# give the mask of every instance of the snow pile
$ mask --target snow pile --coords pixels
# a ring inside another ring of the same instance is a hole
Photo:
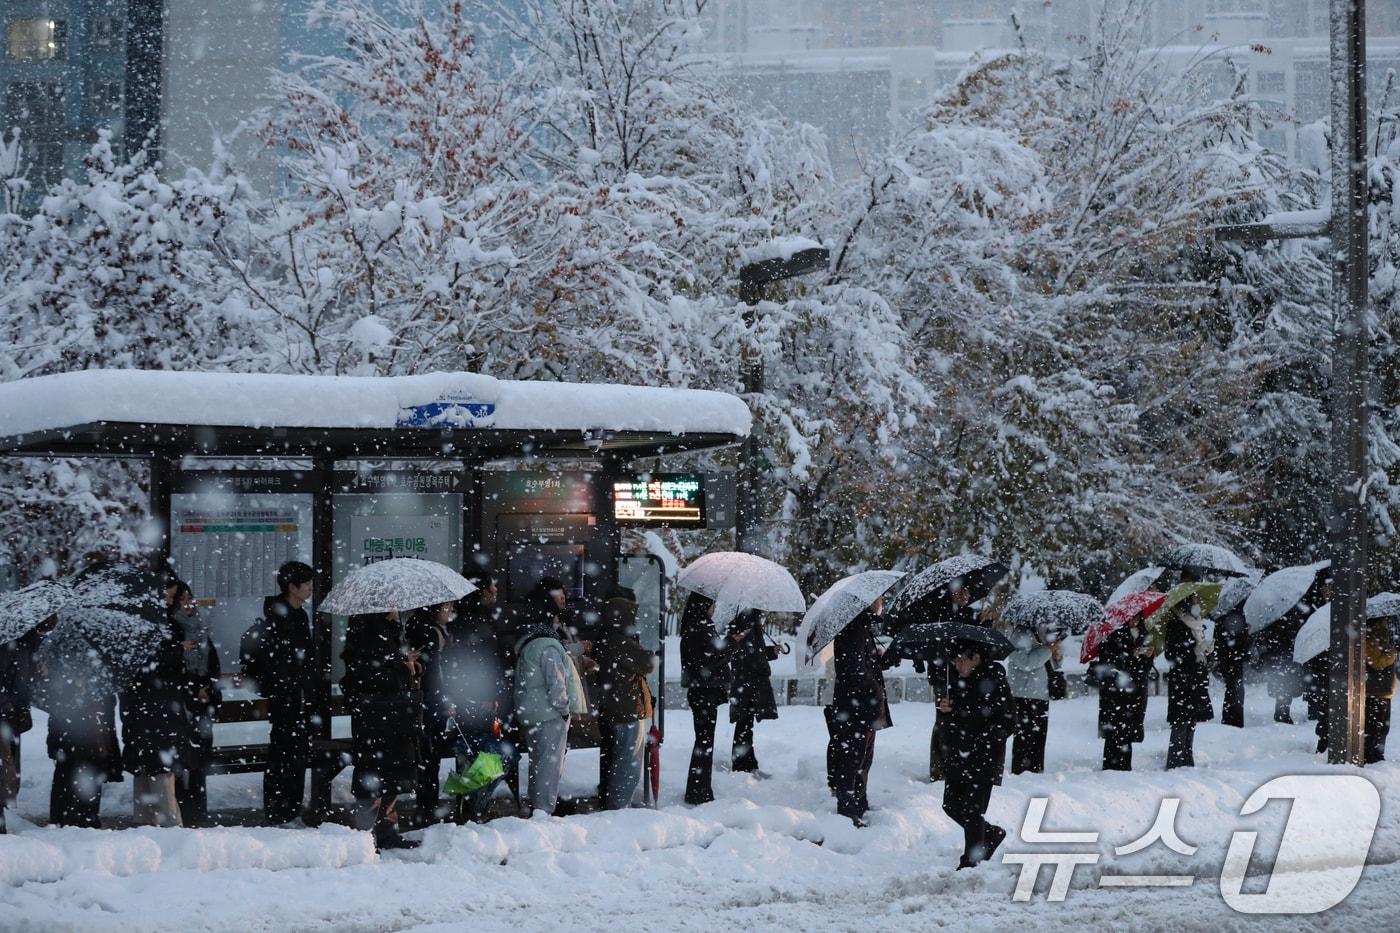
[[[972,872],[954,872],[962,834],[941,809],[942,786],[926,782],[931,706],[905,703],[893,707],[894,727],[880,733],[871,778],[872,826],[860,831],[836,814],[825,786],[825,728],[818,707],[782,707],[780,720],[758,725],[755,748],[769,780],[724,771],[730,737],[721,714],[714,803],[693,809],[680,804],[692,735],[688,713],[668,710],[661,808],[560,818],[500,819],[482,826],[437,826],[423,832],[421,849],[375,856],[365,834],[330,826],[315,830],[240,829],[99,831],[41,828],[15,820],[17,835],[0,838],[0,925],[7,930],[229,930],[345,927],[370,930],[549,929],[785,930],[826,928],[900,931],[954,923],[961,929],[1004,929],[1029,922],[1041,930],[1082,930],[1087,917],[1107,929],[1234,927],[1236,917],[1221,900],[1218,878],[1234,832],[1259,832],[1248,889],[1261,889],[1291,809],[1285,800],[1241,816],[1245,800],[1270,779],[1287,774],[1360,774],[1390,799],[1400,790],[1400,767],[1390,762],[1361,770],[1328,768],[1311,752],[1312,728],[1272,724],[1272,700],[1251,686],[1245,731],[1207,722],[1198,729],[1197,768],[1165,772],[1165,697],[1150,698],[1146,741],[1134,749],[1135,772],[1101,773],[1093,697],[1051,704],[1047,774],[1009,776],[993,793],[988,819],[1012,831],[1004,849],[1013,854],[1071,849],[1099,859],[1076,869],[1066,902],[1046,902],[1051,870],[1044,869],[1031,902],[1012,901],[1020,867],[996,860]],[[1349,899],[1324,917],[1276,918],[1270,929],[1350,928],[1392,907],[1400,872],[1400,813],[1383,807],[1363,879]],[[25,741],[20,816],[40,820],[46,808],[50,764],[43,756],[43,716]],[[1329,826],[1312,818],[1291,826],[1305,850],[1304,884],[1324,884],[1341,854]],[[1025,844],[1017,832],[1035,798],[1045,798],[1044,832],[1098,832],[1094,843],[1063,847]],[[216,808],[257,805],[260,775],[211,778],[211,804]],[[1156,842],[1137,852],[1115,852],[1147,835],[1168,799],[1179,799],[1174,832],[1191,855]],[[565,792],[583,794],[597,782],[597,752],[575,750],[566,761]],[[1127,874],[1192,875],[1190,888],[1105,889],[1101,878]],[[130,813],[130,782],[106,788],[103,820],[120,819]],[[1329,813],[1356,813],[1365,801],[1350,791],[1332,800]],[[348,770],[332,789],[340,803],[348,799]]]

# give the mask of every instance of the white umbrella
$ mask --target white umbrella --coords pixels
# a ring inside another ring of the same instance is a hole
[[[1165,567],[1155,566],[1150,566],[1134,573],[1124,580],[1113,592],[1108,600],[1106,605],[1112,605],[1128,595],[1148,591],[1164,571]]]
[[[353,615],[394,611],[401,612],[458,600],[477,589],[471,582],[446,566],[433,561],[413,558],[393,558],[366,565],[355,570],[334,587],[322,606],[321,611],[337,615]]]
[[[1294,608],[1313,585],[1319,573],[1330,567],[1330,561],[1322,561],[1313,564],[1288,567],[1271,574],[1264,578],[1245,601],[1244,608],[1245,619],[1251,633],[1257,632],[1276,622]]]
[[[1217,619],[1239,608],[1259,584],[1263,577],[1262,572],[1256,569],[1251,569],[1243,576],[1230,578],[1223,583],[1220,599],[1212,615]]]
[[[1312,613],[1297,634],[1292,658],[1299,663],[1307,663],[1326,651],[1330,645],[1331,623],[1331,606],[1329,602]],[[1366,609],[1367,619],[1389,618],[1400,616],[1400,594],[1386,592],[1367,598]]]
[[[1177,546],[1169,552],[1164,562],[1165,566],[1180,568],[1193,567],[1208,573],[1212,572],[1233,575],[1243,575],[1250,569],[1240,558],[1231,551],[1223,547],[1197,542],[1188,542]]]
[[[741,610],[750,609],[775,612],[803,612],[807,606],[796,579],[783,567],[768,559],[740,552],[714,552],[699,557],[680,572],[676,582],[679,587],[708,597],[716,603],[715,624],[722,628]]]
[[[28,633],[74,600],[74,593],[70,587],[50,581],[39,581],[12,592],[0,593],[0,644],[19,638]]]
[[[1330,643],[1330,603],[1315,610],[1299,630],[1295,639],[1293,654],[1294,660],[1299,663],[1306,663],[1328,650]]]
[[[814,670],[825,664],[832,654],[831,645],[838,634],[850,623],[905,576],[903,572],[876,570],[852,575],[839,581],[818,597],[805,615],[797,632],[796,641],[803,649],[797,665],[799,670]]]

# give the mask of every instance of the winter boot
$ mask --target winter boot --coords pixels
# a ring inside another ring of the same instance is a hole
[[[382,818],[375,823],[372,831],[376,851],[382,851],[392,849],[411,849],[419,847],[419,841],[405,839],[398,830],[397,824],[393,820],[386,818]]]

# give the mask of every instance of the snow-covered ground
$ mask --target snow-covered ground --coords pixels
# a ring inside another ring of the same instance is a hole
[[[1234,829],[1261,831],[1252,873],[1268,871],[1288,804],[1271,804],[1258,816],[1240,817],[1241,804],[1256,787],[1280,774],[1329,772],[1312,750],[1312,727],[1268,724],[1269,700],[1257,689],[1249,700],[1250,728],[1240,732],[1212,722],[1199,729],[1196,770],[1165,772],[1165,698],[1151,699],[1148,741],[1136,748],[1135,773],[1100,773],[1092,696],[1052,705],[1048,774],[1011,776],[994,792],[989,817],[1012,831],[1008,852],[1054,851],[1020,842],[1016,834],[1031,797],[1049,797],[1045,830],[1099,831],[1099,843],[1070,849],[1101,853],[1099,864],[1078,869],[1065,902],[1046,902],[1047,868],[1031,902],[1012,902],[1018,867],[994,861],[972,871],[954,872],[962,834],[940,809],[941,787],[925,781],[931,706],[897,704],[894,728],[881,733],[871,779],[872,825],[861,831],[836,815],[824,783],[825,730],[819,707],[784,707],[779,721],[760,724],[756,746],[767,780],[723,772],[715,774],[716,803],[695,809],[680,804],[692,725],[685,711],[668,711],[661,808],[527,821],[507,818],[479,827],[433,826],[417,851],[376,856],[366,835],[337,826],[311,830],[247,829],[97,831],[42,828],[15,820],[17,833],[0,839],[0,930],[522,930],[1003,929],[1033,923],[1040,929],[1301,929],[1383,929],[1393,926],[1400,881],[1400,813],[1383,806],[1365,875],[1341,906],[1313,917],[1254,917],[1233,912],[1222,900],[1217,879]],[[45,816],[50,775],[40,714],[36,731],[26,736],[20,815],[34,822]],[[1112,848],[1142,837],[1169,795],[1182,798],[1176,829],[1184,842],[1200,847],[1193,856],[1177,855],[1159,843],[1136,855],[1118,857]],[[211,778],[214,808],[257,805],[258,775]],[[1101,874],[1194,874],[1191,887],[1099,889]],[[569,756],[566,791],[584,792],[596,778],[596,752],[576,752]],[[1400,789],[1400,764],[1387,763],[1361,771],[1389,801]],[[130,780],[107,788],[103,815],[129,814]],[[1345,822],[1354,810],[1350,800],[1337,799],[1336,820]],[[721,725],[719,761],[727,761],[728,726]],[[346,774],[335,785],[338,797],[347,797]],[[1308,842],[1325,851],[1325,833]]]

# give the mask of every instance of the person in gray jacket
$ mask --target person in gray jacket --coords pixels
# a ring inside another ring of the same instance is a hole
[[[566,755],[570,715],[586,711],[586,700],[579,674],[552,625],[543,620],[526,625],[516,642],[517,663],[514,691],[516,718],[525,735],[529,758],[528,794],[531,808],[552,815],[557,805],[560,779]]]
[[[1058,643],[1047,648],[1033,632],[1018,627],[1009,634],[1015,649],[1005,660],[1008,681],[1014,701],[1015,729],[1012,747],[1011,774],[1027,772],[1043,773],[1048,724],[1049,690],[1046,663],[1059,657]]]

